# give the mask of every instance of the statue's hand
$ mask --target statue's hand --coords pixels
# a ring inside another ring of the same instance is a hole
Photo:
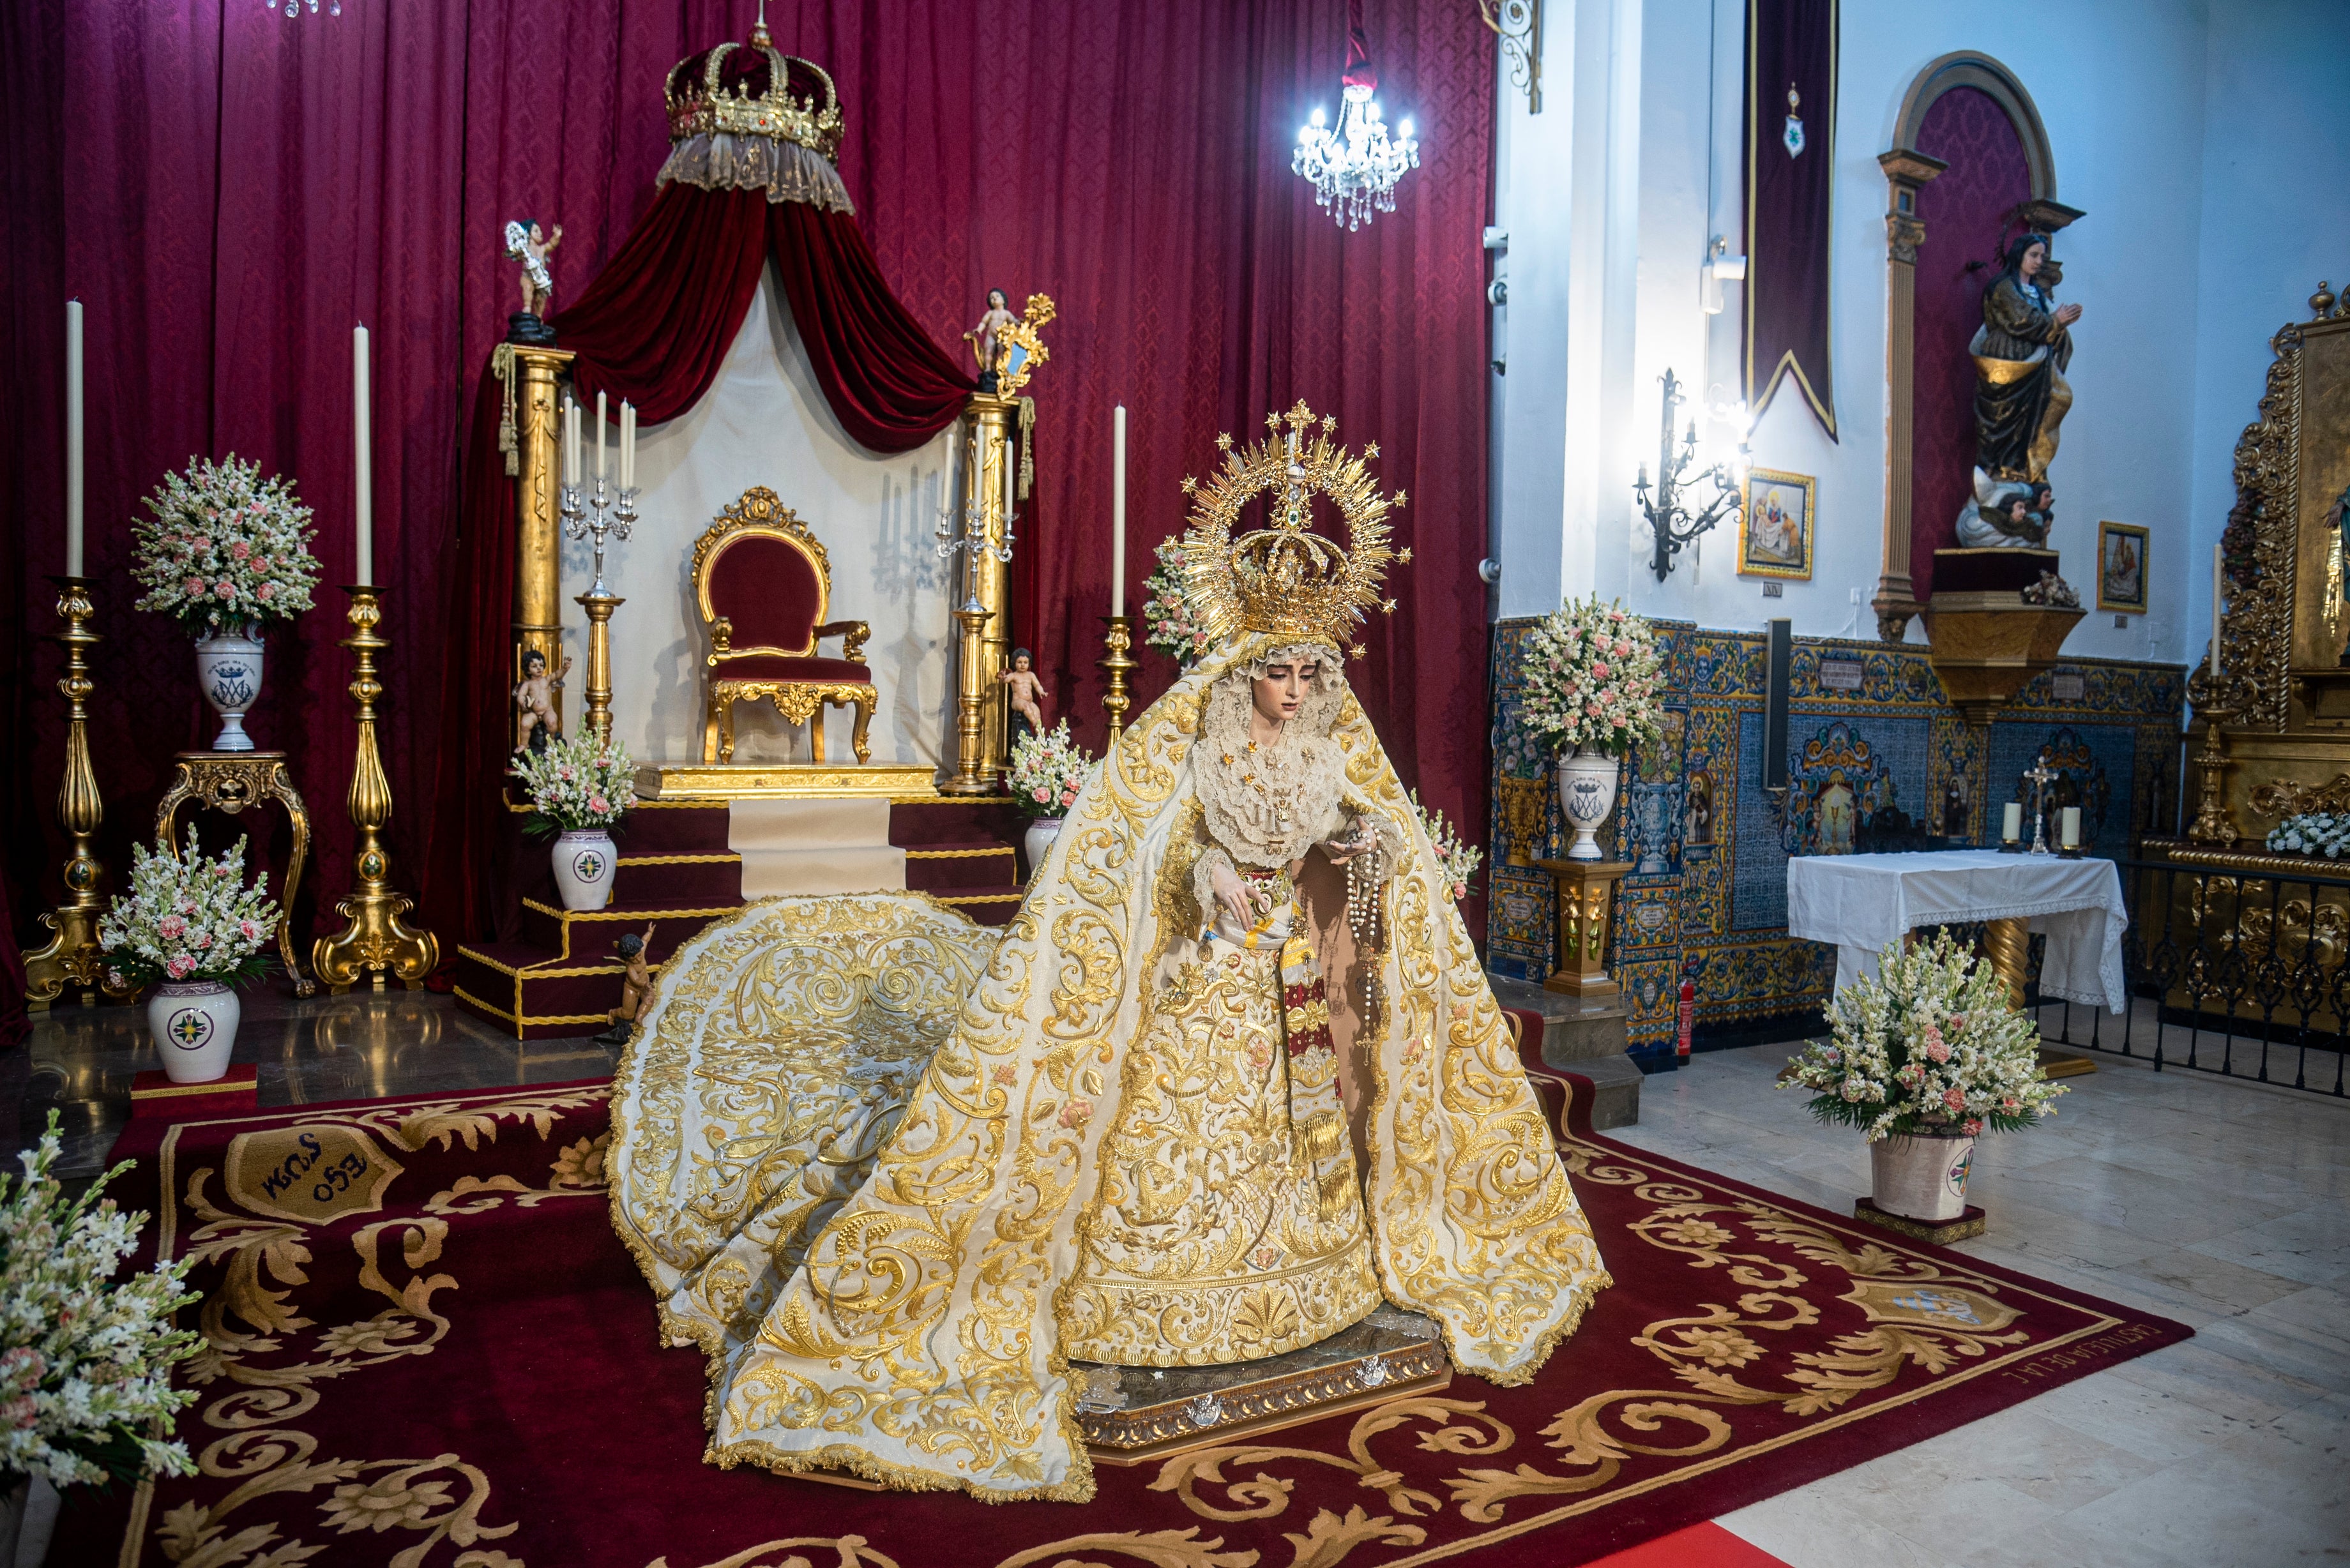
[[[1216,898],[1237,928],[1244,930],[1254,924],[1254,916],[1246,888],[1235,872],[1220,862],[1210,868]]]
[[[2076,303],[2069,303],[2060,306],[2055,314],[2056,324],[2061,327],[2068,326],[2081,317],[2084,306]]]

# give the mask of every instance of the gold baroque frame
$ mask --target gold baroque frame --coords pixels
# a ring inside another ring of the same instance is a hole
[[[1816,482],[1815,477],[1756,468],[1751,469],[1742,488],[1736,570],[1738,576],[1808,581],[1813,577],[1815,560]],[[1802,512],[1798,525],[1800,566],[1756,565],[1750,561],[1749,538],[1753,512],[1754,488],[1757,483],[1800,489],[1803,494]]]
[[[2098,526],[2095,566],[2095,602],[2099,611],[2131,615],[2146,615],[2150,598],[2150,532],[2147,527],[2101,520]],[[2137,539],[2139,555],[2139,594],[2134,602],[2107,597],[2106,567],[2107,539],[2112,536],[2126,536]]]
[[[1036,369],[1049,358],[1049,352],[1041,338],[1040,329],[1055,318],[1057,307],[1049,296],[1033,293],[1026,300],[1023,316],[998,331],[996,342],[997,399],[1010,400],[1017,395]],[[1023,351],[1015,367],[1013,351],[1015,348]]]

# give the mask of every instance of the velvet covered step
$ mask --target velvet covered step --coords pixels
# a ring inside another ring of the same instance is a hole
[[[894,885],[929,893],[984,925],[1008,922],[1023,898],[1014,845],[1024,823],[1007,802],[816,798],[806,801],[641,800],[617,838],[619,854],[612,902],[598,910],[566,912],[555,893],[545,845],[521,839],[519,813],[503,851],[520,907],[498,940],[461,946],[453,961],[457,1001],[467,1011],[525,1040],[598,1033],[619,997],[623,967],[612,946],[622,932],[652,930],[650,960],[656,971],[676,948],[709,922],[779,887],[752,888],[750,879],[792,867],[794,846],[779,834],[737,850],[743,806],[793,805],[820,807],[801,826],[833,836],[871,832],[886,806],[886,842],[854,846],[872,857],[864,870],[879,874],[882,856],[900,866],[901,881],[865,881],[858,889]],[[840,845],[816,845],[800,870],[830,857],[838,869]],[[837,807],[865,808],[870,817],[850,812],[833,823],[825,811]]]
[[[830,894],[903,889],[906,886],[906,851],[889,843],[892,806],[887,799],[740,799],[730,803],[728,847],[740,857],[740,892],[744,900],[785,894]]]

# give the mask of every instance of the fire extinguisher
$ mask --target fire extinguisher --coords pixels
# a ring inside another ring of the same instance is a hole
[[[1685,973],[1679,986],[1677,1013],[1678,1026],[1677,1058],[1684,1062],[1690,1056],[1694,1016],[1695,987],[1692,974]]]

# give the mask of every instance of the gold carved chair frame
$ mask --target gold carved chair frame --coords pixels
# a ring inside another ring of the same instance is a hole
[[[828,556],[823,545],[770,488],[757,485],[729,504],[695,544],[693,571],[697,607],[710,639],[702,761],[706,763],[731,763],[735,747],[733,707],[739,702],[770,701],[787,724],[809,724],[812,761],[826,762],[823,711],[831,705],[855,710],[852,746],[858,763],[869,761],[868,727],[879,700],[871,681],[733,677],[724,673],[729,661],[757,658],[814,658],[820,639],[841,637],[844,660],[862,666],[870,625],[863,620],[827,621],[830,584]],[[735,646],[733,620],[716,612],[711,586],[729,548],[749,538],[768,538],[801,554],[814,572],[817,587],[814,623],[806,647]]]

